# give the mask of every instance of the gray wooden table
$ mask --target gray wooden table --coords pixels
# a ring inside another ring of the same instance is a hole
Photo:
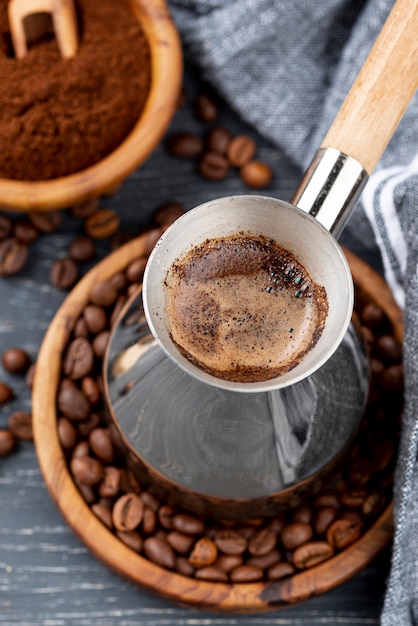
[[[33,443],[20,443],[17,453],[0,460],[0,625],[9,626],[127,626],[142,624],[149,626],[306,625],[343,624],[347,626],[378,624],[390,561],[390,547],[354,579],[324,595],[298,606],[272,613],[246,616],[210,614],[172,605],[141,590],[117,576],[92,556],[67,525],[47,492],[38,464]],[[31,249],[30,263],[18,277],[0,280],[0,353],[12,346],[24,347],[35,361],[45,331],[65,295],[49,283],[49,268],[54,259],[65,256],[68,244],[75,235],[81,234],[81,222],[66,215],[58,233],[41,237]],[[121,232],[137,232],[148,223],[156,207],[169,200],[181,201],[187,210],[208,199],[236,193],[248,193],[234,171],[227,180],[217,183],[206,181],[197,175],[193,161],[183,161],[167,154],[161,145],[144,166],[131,176],[116,195],[102,200],[102,206],[117,209],[122,219]],[[289,201],[301,174],[286,161],[282,154],[265,140],[259,137],[224,106],[219,122],[234,133],[247,132],[257,140],[257,157],[269,163],[275,172],[274,182],[262,192]],[[15,391],[16,400],[0,409],[0,428],[4,427],[11,412],[20,409],[30,410],[30,394],[22,378],[8,375],[0,366],[0,380],[7,380]],[[169,132],[187,130],[202,133],[208,128],[193,117],[189,106],[178,111]],[[359,234],[358,239],[342,239],[352,250],[380,269],[379,260],[367,251]],[[185,87],[190,101],[198,88],[196,77],[188,70]],[[99,244],[101,257],[109,251],[108,242]]]

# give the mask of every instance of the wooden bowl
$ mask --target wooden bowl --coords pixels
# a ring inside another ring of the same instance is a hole
[[[392,538],[392,504],[389,503],[367,532],[357,541],[325,562],[281,581],[233,584],[199,581],[162,568],[129,548],[99,521],[80,494],[68,469],[67,462],[57,435],[56,397],[61,368],[61,358],[75,322],[87,303],[93,285],[98,281],[105,280],[125,268],[136,257],[147,254],[160,233],[155,231],[130,242],[103,260],[82,279],[68,296],[49,326],[37,360],[33,397],[33,424],[36,449],[41,469],[50,493],[69,525],[95,556],[113,570],[145,590],[160,595],[170,601],[184,605],[224,612],[259,612],[281,608],[323,593],[345,582],[366,567]],[[403,328],[402,315],[383,279],[366,264],[347,251],[348,258],[355,282],[386,314],[398,340],[402,340]]]
[[[98,195],[119,184],[142,163],[146,160],[160,141],[170,122],[175,111],[181,86],[183,65],[180,39],[167,7],[165,0],[131,0],[132,10],[140,23],[150,47],[151,63],[151,87],[144,109],[134,128],[125,140],[108,156],[90,167],[70,175],[49,180],[29,182],[0,178],[0,206],[4,209],[20,211],[47,211],[66,207]]]

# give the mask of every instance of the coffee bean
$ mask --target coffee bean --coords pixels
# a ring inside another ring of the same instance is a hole
[[[98,460],[88,456],[73,456],[70,463],[71,471],[76,479],[83,484],[92,487],[96,485],[102,481],[104,474],[104,470],[102,465]]]
[[[74,337],[83,337],[87,338],[89,336],[89,332],[87,326],[83,317],[79,317],[75,325],[73,333]]]
[[[381,324],[385,321],[385,315],[382,309],[375,303],[372,302],[365,305],[360,312],[360,319],[362,323],[371,328],[375,328]]]
[[[75,339],[70,343],[64,356],[63,365],[64,374],[75,380],[82,378],[90,373],[92,369],[94,360],[94,355],[93,350],[89,342],[83,336]]]
[[[121,490],[130,493],[135,493],[139,494],[141,491],[141,486],[138,480],[131,470],[125,467],[121,469],[121,481],[120,486]]]
[[[383,390],[387,393],[399,393],[403,391],[404,379],[403,370],[403,366],[400,364],[395,364],[384,369],[384,370],[381,376],[381,385]]]
[[[95,354],[99,359],[103,357],[109,340],[110,332],[108,331],[103,331],[97,335],[93,341],[92,347]]]
[[[29,220],[25,220],[21,219],[23,220],[19,220],[15,223],[13,233],[15,238],[21,242],[28,245],[34,242],[39,236],[39,231],[31,224]]]
[[[150,509],[157,513],[158,510],[160,506],[160,502],[159,501],[151,492],[147,491],[142,491],[140,495],[141,498],[144,503],[145,506]]]
[[[167,537],[167,541],[173,549],[177,552],[181,554],[187,554],[190,550],[194,542],[194,537],[175,530],[168,533]]]
[[[204,530],[204,522],[196,517],[185,513],[179,513],[174,515],[172,519],[173,528],[183,533],[192,535],[202,533]]]
[[[113,529],[112,517],[112,513],[110,508],[100,503],[95,503],[91,505],[91,509],[98,519],[109,529]]]
[[[193,109],[196,116],[201,120],[205,122],[214,122],[218,118],[220,111],[219,106],[213,97],[212,98],[209,94],[203,93],[198,94],[193,103]]]
[[[9,237],[11,233],[13,228],[13,224],[11,219],[5,214],[4,213],[0,213],[0,239],[4,239]]]
[[[195,544],[191,553],[189,557],[189,562],[196,568],[205,567],[211,565],[216,561],[218,554],[218,550],[216,544],[208,537],[201,537]]]
[[[28,218],[34,227],[41,233],[51,233],[56,231],[59,227],[61,223],[62,219],[62,214],[58,211],[52,211],[50,212],[32,212],[28,214]]]
[[[13,374],[25,374],[27,371],[31,363],[31,360],[28,354],[24,349],[20,348],[11,348],[2,353],[2,363],[5,369],[9,372]]]
[[[263,570],[260,568],[253,565],[244,564],[231,571],[230,576],[231,582],[238,583],[249,583],[258,581],[263,578]]]
[[[70,211],[73,216],[77,218],[85,218],[96,212],[98,210],[100,203],[100,197],[94,197],[74,205],[70,209]]]
[[[7,383],[1,382],[0,383],[0,406],[4,405],[5,404],[10,401],[13,397],[13,392],[11,388]]]
[[[118,296],[118,292],[114,285],[109,281],[97,281],[93,286],[90,295],[90,302],[99,306],[106,307],[110,306],[117,300]]]
[[[277,536],[271,529],[265,528],[266,529],[261,529],[254,533],[254,534],[249,541],[248,549],[251,555],[256,556],[264,555],[269,552],[275,547],[277,540]]]
[[[142,530],[143,534],[147,535],[152,534],[155,530],[157,522],[156,514],[152,508],[144,507],[144,514],[142,524]]]
[[[271,182],[273,175],[272,169],[265,163],[254,160],[241,167],[240,172],[240,177],[245,185],[252,188],[259,188],[266,187]]]
[[[234,530],[227,529],[225,530],[221,530],[216,533],[214,539],[215,543],[221,552],[225,554],[232,555],[237,555],[241,554],[246,550],[247,546],[247,540]]]
[[[326,541],[316,541],[303,544],[296,549],[293,554],[293,564],[299,569],[304,569],[316,566],[333,556],[333,548]]]
[[[256,144],[254,140],[248,136],[244,135],[238,135],[231,139],[227,148],[227,158],[230,164],[236,167],[241,167],[249,163],[255,154],[256,150]]]
[[[68,418],[75,421],[84,420],[88,417],[90,410],[90,406],[88,400],[77,386],[69,379],[64,379],[61,383],[58,393],[58,406],[60,411]]]
[[[318,509],[314,515],[313,524],[314,529],[316,534],[320,536],[325,534],[326,531],[330,525],[336,518],[338,514],[338,510],[334,507],[329,506],[325,506]]]
[[[77,426],[79,433],[82,437],[88,437],[92,430],[98,426],[101,422],[101,416],[97,413],[90,413],[87,418],[82,421],[78,421]]]
[[[36,369],[36,364],[32,363],[29,367],[26,373],[25,378],[25,382],[26,386],[30,389],[32,389],[34,382],[35,373]]]
[[[96,382],[93,378],[89,376],[85,376],[81,381],[81,388],[82,392],[87,398],[89,403],[92,407],[98,404],[101,396]]]
[[[215,564],[217,569],[218,569],[225,573],[228,573],[243,563],[243,557],[240,555],[233,555],[221,554],[217,559]]]
[[[292,550],[302,544],[307,542],[311,540],[312,534],[312,529],[310,525],[306,523],[302,522],[293,522],[282,529],[280,536],[283,546],[288,550]]]
[[[144,505],[138,494],[134,493],[127,493],[122,496],[115,502],[112,515],[113,517],[113,524],[117,530],[126,531],[133,530],[139,526],[143,518],[144,509]]]
[[[141,257],[136,259],[129,264],[126,269],[125,274],[127,278],[130,282],[137,282],[142,279],[145,268],[147,261],[147,257]]]
[[[280,562],[275,564],[268,568],[267,573],[267,578],[272,581],[281,579],[292,575],[295,571],[295,567],[291,563],[287,562]]]
[[[63,258],[55,261],[52,265],[50,271],[50,281],[57,289],[66,290],[72,288],[78,280],[79,272],[77,264],[71,258]]]
[[[82,483],[74,476],[73,476],[75,484],[80,492],[83,498],[86,502],[87,504],[92,505],[96,502],[96,497],[94,489],[90,486],[86,485]]]
[[[342,505],[351,508],[361,508],[367,496],[367,490],[360,488],[357,489],[353,489],[343,493],[341,496],[341,501]]]
[[[304,503],[295,508],[292,512],[292,521],[297,522],[304,522],[308,524],[310,523],[312,518],[313,512],[311,507],[308,503]]]
[[[227,582],[228,578],[227,574],[214,565],[211,566],[203,567],[196,571],[195,576],[197,579],[209,581],[214,582]]]
[[[166,142],[166,147],[168,152],[176,156],[187,158],[197,157],[203,150],[203,140],[197,135],[190,132],[182,132],[171,135]]]
[[[362,510],[363,514],[367,517],[375,516],[379,514],[383,509],[386,503],[386,498],[384,493],[380,492],[374,492],[368,495],[362,506]]]
[[[25,266],[29,255],[29,247],[14,237],[5,239],[0,242],[0,276],[10,276],[18,274]]]
[[[159,226],[168,226],[172,224],[175,220],[182,216],[185,212],[183,205],[177,202],[170,202],[162,205],[158,207],[154,214],[153,218],[155,223]]]
[[[108,281],[118,292],[124,290],[126,287],[127,282],[125,274],[122,272],[118,272],[112,276]],[[123,293],[121,297],[125,297],[125,293],[124,295]]]
[[[328,529],[326,534],[327,542],[338,549],[344,549],[358,539],[361,533],[361,527],[356,523],[347,519],[339,519],[332,523]]]
[[[205,140],[205,149],[210,152],[215,152],[225,156],[228,146],[232,136],[232,133],[228,129],[221,127],[217,127],[210,130],[207,134]]]
[[[176,558],[173,550],[166,540],[155,536],[153,537],[149,537],[144,540],[143,547],[143,551],[148,558],[156,564],[168,569],[174,569],[176,562]]]
[[[72,449],[75,445],[77,441],[77,432],[73,424],[70,420],[65,417],[60,417],[57,422],[57,428],[58,438],[60,442],[62,447],[66,450]]]
[[[198,171],[203,177],[213,181],[219,181],[224,179],[227,177],[229,170],[229,164],[226,158],[218,152],[205,152],[199,162],[198,167]]]
[[[103,479],[99,486],[98,491],[99,495],[103,497],[113,497],[117,495],[120,489],[121,476],[121,472],[117,467],[111,466],[105,466]]]
[[[107,325],[107,316],[105,310],[100,306],[94,304],[90,304],[85,307],[83,313],[83,317],[85,321],[87,329],[90,333],[96,334],[99,333],[105,329]]]
[[[117,537],[130,548],[136,552],[141,552],[143,545],[143,539],[141,535],[135,531],[117,531],[116,534]]]
[[[89,446],[96,457],[104,463],[110,464],[113,463],[115,456],[114,446],[108,429],[99,427],[92,429],[89,435]]]
[[[16,444],[16,440],[13,434],[10,430],[6,429],[0,429],[0,457],[5,457],[12,453],[15,448]]]
[[[175,567],[175,568],[178,573],[188,577],[193,577],[195,570],[190,564],[187,559],[186,557],[178,556],[176,556]]]
[[[379,356],[384,360],[391,362],[399,362],[402,357],[402,346],[399,344],[394,336],[390,334],[385,334],[377,338],[376,345],[376,349]]]
[[[248,564],[254,565],[263,569],[266,569],[277,563],[282,560],[282,554],[276,549],[274,549],[269,552],[263,555],[250,557],[247,561]]]
[[[112,236],[118,229],[120,225],[120,219],[116,213],[109,209],[98,209],[87,218],[85,222],[85,231],[88,236],[94,239],[103,239]]]
[[[87,441],[80,441],[75,447],[72,454],[72,458],[82,457],[90,455],[89,454],[89,447]]]
[[[69,246],[68,250],[68,254],[70,258],[77,262],[86,262],[92,260],[96,255],[96,246],[95,242],[91,239],[87,237],[80,236],[72,240]]]

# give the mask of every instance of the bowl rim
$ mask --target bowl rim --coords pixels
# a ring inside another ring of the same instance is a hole
[[[64,208],[99,195],[118,185],[132,172],[147,159],[165,133],[176,109],[182,81],[183,63],[181,41],[165,0],[129,0],[134,14],[140,22],[149,45],[151,57],[151,86],[145,105],[140,117],[131,132],[119,146],[99,162],[89,167],[69,175],[43,181],[25,181],[0,178],[0,204],[3,209],[19,211],[49,211]]]
[[[62,352],[68,340],[75,320],[87,302],[91,288],[96,281],[104,280],[125,268],[133,258],[147,254],[161,232],[154,231],[131,241],[105,258],[84,276],[66,298],[50,323],[38,356],[33,391],[33,423],[35,447],[42,474],[51,495],[69,526],[94,555],[112,570],[143,589],[177,604],[224,613],[238,612],[245,613],[270,611],[285,608],[326,592],[347,581],[368,565],[391,540],[393,535],[393,506],[391,501],[380,516],[360,539],[338,554],[319,565],[298,573],[287,579],[272,582],[242,583],[213,583],[190,578],[158,566],[126,546],[96,517],[80,494],[69,471],[64,453],[58,439],[56,397]],[[352,253],[345,250],[356,282],[362,287],[367,286],[377,304],[381,305],[391,322],[398,340],[402,340],[403,328],[402,314],[383,278]]]

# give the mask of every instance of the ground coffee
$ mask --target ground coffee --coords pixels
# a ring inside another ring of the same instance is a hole
[[[7,15],[8,0],[0,0],[0,136],[0,177],[29,181],[51,179],[79,171],[99,161],[116,148],[131,131],[142,111],[150,87],[150,56],[147,42],[127,0],[77,0],[76,7],[79,20],[80,42],[77,54],[71,59],[61,59],[55,39],[40,42],[33,46],[24,59],[14,59]]]
[[[191,250],[184,258],[175,262],[170,269],[165,282],[167,298],[166,306],[172,339],[186,358],[205,371],[220,378],[240,382],[253,382],[271,379],[293,369],[317,342],[322,332],[329,309],[325,290],[313,282],[307,272],[291,253],[261,235],[236,234],[230,237],[209,240]]]

